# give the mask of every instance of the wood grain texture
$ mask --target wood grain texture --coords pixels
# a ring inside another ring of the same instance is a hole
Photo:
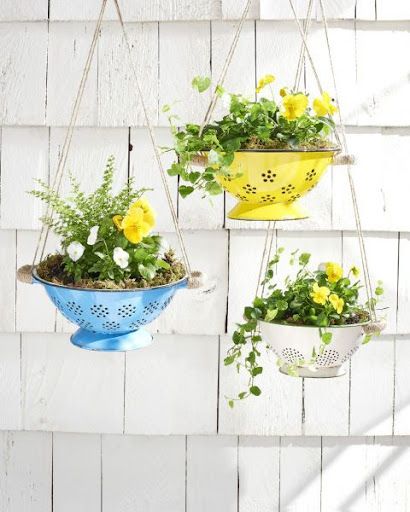
[[[0,125],[43,125],[45,121],[46,89],[47,43],[47,23],[0,23],[0,44],[2,49],[0,57]]]
[[[0,316],[0,332],[14,332],[16,327],[16,247],[17,243],[16,236],[16,231],[7,230],[0,230],[0,278],[1,284],[0,303],[0,309],[2,313]]]
[[[48,0],[33,0],[29,2],[9,0],[3,0],[1,6],[0,17],[0,21],[32,21],[47,20],[48,16]]]
[[[378,280],[383,281],[384,294],[377,305],[377,315],[383,318],[386,318],[387,324],[384,334],[391,334],[396,332],[397,318],[397,292],[398,270],[397,266],[398,258],[398,238],[397,234],[391,233],[376,233],[378,234],[365,235],[364,239],[368,260],[371,283],[374,292]],[[343,265],[346,270],[355,265],[362,269],[358,238],[356,234],[348,233],[343,233]],[[363,304],[367,301],[367,297],[364,288],[358,292]]]
[[[156,225],[155,229],[161,232],[172,232],[174,229],[171,213],[167,205],[166,195],[160,175],[160,171],[155,157],[154,150],[147,128],[132,128],[130,134],[130,142],[132,149],[129,154],[130,158],[130,176],[134,177],[135,181],[135,185],[139,188],[147,188],[152,189],[147,193],[147,197],[157,213]],[[173,143],[172,136],[169,128],[156,128],[154,133],[157,145],[161,147],[171,147]],[[167,180],[175,210],[177,211],[178,205],[177,188],[178,184],[175,178],[167,176]],[[165,170],[169,168],[176,159],[175,153],[171,152],[164,152],[161,159]]]
[[[141,102],[138,97],[137,87],[132,70],[130,59],[120,26],[116,23],[104,23],[102,29],[98,50],[98,125],[103,126],[137,126],[146,124]],[[127,24],[126,30],[132,50],[132,58],[143,94],[149,117],[153,124],[157,124],[158,110],[158,23],[140,23],[138,24]]]
[[[182,434],[207,434],[216,433],[217,426],[218,376],[218,338],[207,336],[159,336],[155,336],[153,345],[143,350],[127,353],[126,358],[125,413],[125,432],[131,434],[157,435]]]
[[[48,433],[20,432],[0,432],[0,447],[2,455],[0,459],[0,502],[1,510],[5,512],[23,511],[38,512],[52,512],[51,486],[52,482],[52,435]]]
[[[253,437],[241,436],[239,440],[238,463],[239,489],[239,512],[269,512],[279,510],[280,474],[279,475],[280,461],[280,440],[276,437]]]
[[[13,278],[16,296],[16,330],[22,332],[51,332],[55,331],[56,312],[55,308],[46,295],[45,291],[41,285],[30,285],[19,281],[15,282],[15,273]],[[32,263],[39,234],[37,231],[18,231],[17,234],[16,268]],[[46,247],[45,254],[55,251],[57,245],[55,237],[50,236]]]
[[[210,100],[210,89],[201,94],[194,90],[191,85],[192,79],[196,76],[210,76],[211,72],[210,63],[210,50],[211,46],[210,35],[210,24],[206,22],[187,23],[177,22],[175,23],[160,23],[159,30],[160,37],[159,42],[159,73],[160,77],[159,92],[159,106],[160,110],[166,104],[171,105],[173,114],[178,115],[177,124],[183,124],[187,122],[201,122],[204,116]],[[168,126],[168,114],[161,113],[159,123]]]
[[[120,353],[94,353],[79,349],[70,344],[67,336],[61,335],[28,334],[23,336],[22,355],[22,380],[23,428],[27,430],[46,430],[76,432],[92,432],[122,433],[124,408],[123,402],[124,392],[124,355]]]
[[[350,422],[350,435],[391,435],[393,426],[393,410],[394,376],[393,370],[394,364],[394,344],[390,341],[377,340],[361,348],[354,356],[351,361]]]
[[[269,0],[260,0],[260,16],[262,20],[294,20],[294,15],[290,6],[289,2],[272,2]],[[297,15],[300,18],[305,18],[307,10],[309,4],[308,0],[295,0],[294,4]],[[314,18],[316,14],[316,4],[313,10],[312,17]]]
[[[302,435],[302,379],[295,379],[282,374],[277,370],[276,357],[270,352],[261,349],[261,364],[264,370],[257,383],[262,390],[261,396],[248,398],[245,402],[236,402],[234,409],[228,407],[228,398],[235,397],[247,387],[248,377],[243,371],[238,375],[234,366],[224,366],[221,362],[220,369],[219,434],[260,435]],[[231,344],[230,337],[222,337],[221,342],[221,350],[220,359],[223,363],[228,348]]]
[[[410,80],[408,72],[400,66],[397,66],[391,56],[400,53],[402,48],[408,47],[410,43],[410,33],[405,25],[399,25],[395,23],[387,23],[374,25],[364,22],[358,22],[356,26],[357,34],[357,72],[359,103],[359,124],[377,126],[408,126],[410,122],[410,112],[408,108],[402,108],[406,103],[410,88]],[[384,70],[382,78],[377,79],[376,65]]]
[[[393,429],[395,435],[408,435],[410,431],[410,390],[407,381],[408,379],[407,364],[410,352],[409,336],[404,337],[396,338],[395,343],[395,383],[394,406],[394,422]]]
[[[92,39],[95,27],[94,23],[69,22],[71,23],[51,23],[49,31],[48,58],[47,105],[46,121],[48,126],[64,126],[68,125],[71,114]],[[97,126],[97,106],[98,102],[97,95],[98,91],[97,74],[97,60],[95,53],[91,66],[83,96],[76,126]]]
[[[156,436],[151,437],[141,436],[103,436],[102,449],[103,500],[104,512],[128,512],[134,510],[141,510],[153,512],[183,512],[185,501],[185,438],[181,436],[168,437]]]
[[[320,509],[321,479],[321,442],[320,438],[289,438],[281,438],[280,451],[280,509],[298,512],[315,512]]]
[[[221,14],[220,2],[217,0],[200,0],[193,2],[186,0],[153,0],[149,2],[142,0],[122,0],[120,4],[124,20],[129,22],[142,21],[156,21],[191,20],[219,18]],[[55,20],[96,20],[102,3],[98,0],[89,0],[85,3],[78,0],[74,0],[68,4],[63,0],[51,0],[50,5],[50,19]],[[117,20],[117,15],[114,6],[109,2],[106,9],[105,20]]]
[[[100,512],[101,508],[101,435],[90,435],[55,433],[53,437],[53,512],[69,512],[73,510],[80,512]]]
[[[38,219],[42,213],[42,206],[39,200],[27,194],[28,190],[36,187],[35,178],[48,182],[49,132],[47,128],[14,128],[3,128],[1,140],[1,200],[0,205],[1,225],[2,229],[40,229],[41,225]]]
[[[222,0],[222,15],[223,19],[231,20],[234,19],[240,19],[241,17],[247,2],[247,0]],[[260,15],[260,0],[253,0],[251,4],[250,9],[248,14],[248,18],[254,19],[258,19]]]
[[[236,436],[192,436],[187,439],[187,502],[187,510],[198,512],[237,512],[237,463],[238,441]]]
[[[20,384],[21,380],[20,369],[20,334],[0,334],[0,351],[1,355],[0,364],[0,430],[17,430],[21,428],[21,401]]]
[[[172,302],[160,317],[150,325],[151,332],[187,334],[213,335],[225,332],[226,314],[226,302],[228,282],[228,233],[220,231],[200,231],[196,232],[183,232],[184,238],[192,268],[203,272],[205,279],[204,288],[190,290],[186,289],[178,291]],[[179,255],[179,247],[175,234],[168,233],[165,237]]]

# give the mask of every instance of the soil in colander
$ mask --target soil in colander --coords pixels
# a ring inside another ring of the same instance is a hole
[[[68,275],[64,270],[63,259],[63,255],[50,255],[38,264],[37,271],[39,277],[53,284],[68,286],[75,288],[104,289],[134,289],[149,288],[173,283],[183,278],[186,274],[186,270],[183,264],[175,257],[174,252],[171,250],[165,254],[164,259],[170,266],[169,270],[160,269],[155,277],[151,281],[141,278],[129,278],[118,283],[112,280],[97,280],[90,278],[81,279],[75,282],[72,276]]]
[[[335,326],[336,327],[342,325],[349,325],[365,323],[370,320],[369,312],[365,310],[358,310],[347,317],[343,317],[343,323],[340,322],[336,323],[336,321],[332,319],[329,327]],[[298,321],[294,321],[292,317],[290,317],[282,322],[288,325],[293,325],[302,326],[307,325]]]

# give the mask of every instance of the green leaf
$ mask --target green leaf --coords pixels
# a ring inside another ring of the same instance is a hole
[[[210,87],[211,83],[211,79],[208,77],[206,77],[197,76],[193,78],[192,83],[192,87],[197,90],[200,94],[201,93],[205,91]]]
[[[178,163],[173,163],[167,172],[168,172],[169,176],[175,176],[179,175],[185,170],[184,166]]]
[[[272,322],[276,317],[278,313],[278,309],[268,309],[265,316],[264,320],[268,322]]]
[[[299,261],[300,265],[306,266],[309,263],[311,255],[310,253],[302,253],[299,257]]]
[[[370,342],[372,338],[372,335],[370,334],[366,334],[363,340],[362,344],[366,344]]]
[[[328,344],[332,341],[332,336],[333,336],[331,332],[324,332],[323,334],[322,332],[321,338],[323,342],[323,343]]]
[[[229,406],[232,410],[234,407],[234,402],[233,400],[229,400],[228,403]]]
[[[223,190],[222,188],[217,182],[213,181],[208,181],[205,186],[205,190],[211,195],[217,195],[221,194]]]
[[[253,368],[252,372],[252,376],[254,377],[261,374],[263,372],[263,368],[261,367],[255,367],[257,368]]]
[[[259,387],[257,386],[251,386],[249,390],[251,394],[253,394],[255,396],[259,396],[261,395],[261,391]]]
[[[231,364],[235,361],[235,357],[231,355],[232,356],[227,356],[224,360],[224,365],[227,366]]]
[[[151,264],[145,265],[141,263],[138,266],[138,270],[142,277],[148,280],[152,280],[156,273],[156,269],[154,265]]]
[[[155,262],[155,264],[159,267],[163,269],[168,270],[171,268],[171,265],[167,262],[161,259],[156,259]]]
[[[169,104],[165,104],[164,106],[163,104],[162,111],[164,113],[165,113],[171,110],[171,106]]]
[[[179,186],[179,192],[182,197],[185,198],[189,195],[194,191],[194,188],[192,186],[188,186],[183,185]]]

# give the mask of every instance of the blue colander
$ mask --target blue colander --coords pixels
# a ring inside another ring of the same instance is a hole
[[[171,301],[177,290],[187,286],[187,277],[173,283],[148,289],[126,290],[104,290],[82,289],[54,284],[44,280],[34,270],[33,275],[33,281],[43,285],[49,298],[66,319],[80,327],[71,337],[71,342],[75,345],[84,349],[102,351],[125,351],[141,348],[150,344],[152,340],[151,334],[142,328],[156,319]]]

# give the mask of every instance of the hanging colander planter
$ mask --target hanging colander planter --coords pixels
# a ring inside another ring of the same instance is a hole
[[[229,174],[217,176],[216,180],[224,189],[240,201],[228,214],[228,218],[242,220],[283,220],[300,219],[308,217],[309,213],[300,205],[298,200],[314,188],[318,183],[332,161],[338,149],[294,151],[284,150],[245,150],[235,152]]]
[[[126,45],[135,82],[135,93],[142,106],[168,204],[181,250],[181,262],[160,235],[151,233],[155,225],[155,213],[146,199],[142,197],[146,189],[136,190],[130,177],[118,193],[114,192],[114,157],[109,158],[100,186],[88,195],[81,190],[80,182],[71,174],[71,193],[65,199],[59,195],[74,129],[100,32],[107,0],[102,0],[100,12],[78,90],[57,168],[51,185],[38,180],[39,189],[32,191],[33,195],[45,202],[47,207],[32,264],[21,267],[16,275],[21,282],[41,284],[50,299],[64,317],[80,328],[70,337],[73,344],[84,349],[107,351],[123,351],[141,348],[149,344],[152,338],[142,327],[156,319],[167,307],[179,288],[198,288],[202,285],[200,272],[192,272],[158,148],[132,57],[130,45],[118,2],[114,1]],[[60,238],[61,247],[60,252],[46,256],[45,249],[50,229]]]
[[[300,377],[324,378],[329,377],[336,377],[342,375],[346,372],[344,365],[359,348],[367,336],[365,328],[369,326],[369,322],[355,325],[345,325],[326,328],[326,332],[332,336],[329,345],[323,346],[320,332],[318,328],[310,326],[296,326],[259,321],[261,335],[266,342],[276,355],[281,363],[280,372],[287,374],[295,374]],[[317,354],[312,365],[308,362],[312,360],[312,354]]]
[[[39,277],[35,269],[33,275],[34,282],[42,285],[50,299],[64,317],[79,328],[71,337],[71,342],[75,345],[84,349],[102,351],[126,351],[142,348],[150,344],[153,336],[143,328],[147,324],[151,323],[165,310],[172,300],[177,290],[187,287],[187,277],[174,283],[146,289],[132,290],[103,290],[83,289],[53,284]]]

